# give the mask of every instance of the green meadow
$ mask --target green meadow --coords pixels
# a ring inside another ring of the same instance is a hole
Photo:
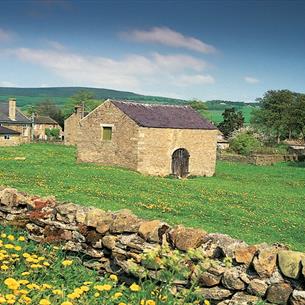
[[[209,232],[219,232],[228,234],[234,237],[243,239],[250,243],[273,242],[284,243],[297,250],[305,250],[304,224],[305,206],[305,164],[297,164],[279,163],[273,166],[258,167],[258,166],[235,163],[218,162],[215,176],[210,178],[198,177],[185,180],[145,176],[135,172],[123,169],[89,164],[76,164],[76,148],[49,144],[28,144],[17,147],[0,147],[0,185],[10,186],[33,194],[44,195],[55,195],[59,201],[67,201],[94,206],[107,210],[129,209],[139,216],[145,218],[152,219],[156,218],[164,220],[171,224],[182,224],[189,226],[201,228]],[[26,157],[24,161],[14,159],[17,157]]]
[[[220,109],[213,109],[213,106],[211,106],[205,111],[201,111],[202,115],[207,118],[214,123],[218,125],[219,123],[223,121],[223,118],[222,113],[226,110],[224,109],[234,107],[230,105],[228,106],[224,106]],[[251,114],[254,108],[254,107],[246,105],[243,106],[235,107],[237,111],[241,111],[244,117],[245,126],[246,124],[247,126],[250,122],[251,118]]]

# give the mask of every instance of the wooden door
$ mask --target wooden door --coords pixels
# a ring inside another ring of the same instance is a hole
[[[189,173],[189,154],[187,150],[183,148],[182,148],[175,150],[172,156],[172,174],[177,177],[182,177],[180,178],[186,177]]]

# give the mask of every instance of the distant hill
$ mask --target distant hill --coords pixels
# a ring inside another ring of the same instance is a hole
[[[176,99],[164,97],[156,96],[149,96],[137,94],[132,92],[107,89],[99,88],[77,87],[59,87],[37,88],[22,88],[0,87],[0,100],[6,100],[10,97],[15,97],[17,101],[17,106],[22,107],[28,105],[34,105],[46,99],[50,99],[54,101],[57,105],[63,105],[67,100],[70,97],[76,93],[81,90],[85,90],[90,92],[94,95],[96,99],[104,100],[108,98],[117,99],[122,99],[155,103],[176,104],[186,103],[186,101],[181,99]]]
[[[18,107],[26,110],[28,106],[32,106],[48,99],[51,100],[59,106],[63,106],[68,100],[72,96],[80,90],[85,90],[90,92],[94,95],[96,99],[104,100],[108,98],[139,101],[149,103],[176,104],[185,104],[189,102],[182,99],[177,99],[158,96],[148,96],[126,91],[122,91],[100,88],[78,87],[58,87],[36,88],[22,88],[0,87],[0,100],[6,100],[10,97],[16,98]],[[222,113],[227,108],[235,107],[238,110],[242,111],[245,117],[245,122],[249,124],[252,110],[260,104],[256,103],[248,103],[241,101],[209,100],[205,102],[205,103],[209,111],[200,111],[203,115],[212,121],[217,124],[222,121]]]

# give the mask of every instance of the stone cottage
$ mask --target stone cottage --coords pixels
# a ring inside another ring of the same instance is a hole
[[[0,146],[15,146],[21,144],[22,138],[20,132],[14,130],[1,126],[0,127]]]
[[[74,110],[74,113],[70,116],[64,121],[64,144],[67,145],[76,145],[77,143],[77,135],[79,131],[79,126],[80,120],[88,113],[85,113],[84,108],[84,104],[80,104],[82,105],[77,105]]]
[[[20,143],[27,143],[31,141],[31,137],[32,123],[30,119],[19,110],[16,106],[16,100],[10,98],[8,102],[0,101],[0,126],[6,127],[19,133],[20,135]]]
[[[79,162],[92,162],[107,165],[113,165],[128,168],[145,174],[165,176],[171,174],[181,177],[185,177],[189,175],[210,176],[214,175],[216,158],[217,128],[189,106],[159,105],[151,105],[112,100],[108,100],[80,120],[76,134],[77,158]]]
[[[60,125],[55,120],[48,116],[45,116],[35,115],[33,121],[33,133],[34,139],[44,140],[48,140],[47,137],[46,133],[46,129],[59,129],[59,135],[61,138],[62,134],[62,129]]]

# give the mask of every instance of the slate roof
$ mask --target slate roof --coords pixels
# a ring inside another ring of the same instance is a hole
[[[188,106],[167,105],[153,104],[145,104],[130,102],[111,100],[111,102],[140,126],[144,127],[161,128],[186,129],[197,129],[212,130],[217,129],[212,123],[205,119],[196,111],[192,107]]]
[[[20,132],[18,132],[14,130],[1,126],[0,127],[0,134],[9,134],[7,135],[11,134],[20,135]]]
[[[0,123],[9,123],[14,124],[18,123],[25,124],[30,124],[31,122],[31,120],[24,115],[17,107],[16,110],[16,120],[14,120],[14,121],[9,118],[9,106],[8,102],[2,101],[0,101]]]
[[[58,124],[55,120],[48,116],[35,116],[34,119],[34,123],[37,124]]]

